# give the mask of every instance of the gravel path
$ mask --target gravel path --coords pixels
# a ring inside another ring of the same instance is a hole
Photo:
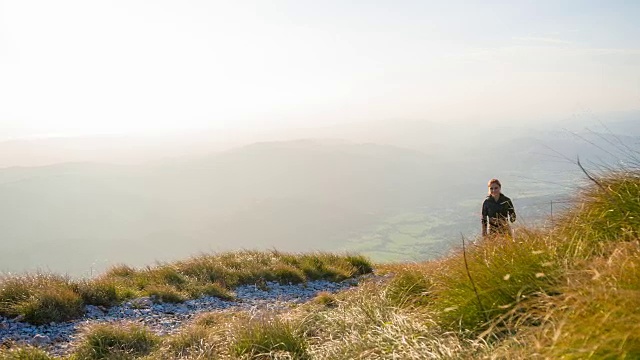
[[[155,304],[148,298],[139,298],[111,308],[105,308],[89,305],[85,306],[85,314],[83,318],[63,323],[52,323],[48,325],[36,326],[10,319],[0,317],[0,345],[7,343],[27,344],[40,347],[48,351],[51,355],[62,356],[71,352],[71,345],[81,329],[87,325],[96,323],[115,322],[127,320],[142,323],[159,335],[171,334],[178,331],[187,322],[200,313],[233,308],[245,310],[265,309],[270,310],[284,309],[293,303],[302,303],[308,301],[321,291],[334,292],[357,285],[358,279],[349,279],[339,283],[320,280],[296,285],[282,285],[276,282],[268,282],[266,291],[253,286],[241,286],[235,289],[236,299],[230,302],[213,297],[204,297],[179,304],[171,304],[167,303]]]

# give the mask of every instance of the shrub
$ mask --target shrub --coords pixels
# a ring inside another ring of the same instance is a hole
[[[134,324],[100,324],[86,329],[76,351],[75,355],[79,360],[90,359],[101,359],[130,358],[142,356],[149,354],[158,345],[160,341],[158,337],[142,326]]]

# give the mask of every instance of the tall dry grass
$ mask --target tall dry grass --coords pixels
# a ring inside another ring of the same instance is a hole
[[[187,260],[136,269],[125,265],[115,266],[102,275],[89,280],[74,280],[53,274],[37,274],[15,275],[0,277],[0,316],[18,318],[34,324],[44,324],[74,319],[83,316],[85,305],[113,306],[125,300],[142,296],[150,296],[154,301],[176,303],[206,295],[228,300],[233,299],[233,290],[236,286],[250,284],[264,284],[269,281],[295,284],[320,279],[338,281],[372,272],[371,262],[364,256],[321,252],[304,254],[287,253],[275,251],[240,251],[218,254],[197,256]]]
[[[575,206],[566,213],[554,229],[518,229],[516,237],[502,236],[479,239],[439,260],[421,263],[378,265],[377,274],[358,287],[336,294],[320,294],[315,301],[283,311],[230,311],[203,315],[181,333],[161,339],[138,358],[157,359],[183,358],[188,359],[218,358],[225,359],[634,359],[640,358],[640,224],[640,175],[629,170],[596,177],[591,185],[577,194]],[[346,275],[371,271],[356,258],[339,263],[333,255],[321,257],[248,252],[216,259],[201,257],[155,273],[123,268],[114,269],[110,277],[127,279],[141,291],[155,281],[185,292],[190,281],[218,281],[225,285],[266,279],[276,273],[285,274],[281,279],[318,278],[339,279]],[[32,294],[14,282],[11,299],[26,299]]]

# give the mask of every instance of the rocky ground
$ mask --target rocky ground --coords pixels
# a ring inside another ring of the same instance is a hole
[[[134,299],[118,306],[108,308],[86,305],[84,317],[73,321],[37,326],[11,319],[0,317],[0,344],[27,344],[43,348],[53,355],[66,355],[72,351],[74,338],[76,339],[81,329],[90,324],[108,322],[131,321],[142,323],[161,336],[179,331],[181,327],[195,316],[201,313],[234,308],[251,311],[260,309],[275,310],[286,308],[292,304],[305,302],[315,297],[317,293],[322,291],[335,292],[359,284],[357,279],[349,279],[342,282],[316,281],[294,285],[282,285],[276,282],[268,282],[265,290],[255,286],[241,286],[235,289],[236,299],[229,301],[213,297],[203,297],[178,304],[162,303],[155,303],[149,298]]]

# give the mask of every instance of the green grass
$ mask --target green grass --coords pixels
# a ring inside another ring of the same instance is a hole
[[[32,324],[38,325],[69,320],[79,317],[84,313],[84,309],[82,299],[79,295],[69,288],[62,287],[58,288],[48,288],[37,293],[27,300],[19,303],[16,306],[17,312],[24,316],[24,320]]]
[[[337,300],[335,296],[328,292],[325,291],[318,293],[314,299],[313,300],[314,303],[319,304],[326,307],[333,307],[337,306]]]
[[[221,328],[228,325],[233,324],[236,320],[236,315],[243,313],[241,311],[240,313],[234,312],[211,312],[209,313],[200,314],[193,322],[196,326],[200,326],[208,328]],[[246,320],[242,316],[242,321]]]
[[[426,305],[432,301],[432,294],[430,294],[432,284],[428,278],[423,274],[412,269],[403,268],[399,268],[394,274],[385,290],[385,296],[392,305],[400,307],[408,307]]]
[[[183,293],[175,288],[167,285],[151,285],[146,287],[146,292],[155,302],[160,303],[181,303],[187,300],[187,296]]]
[[[354,290],[348,291],[337,295],[336,306],[328,307],[313,303],[300,310],[296,318],[307,337],[309,344],[308,351],[312,359],[402,359],[447,358],[446,354],[458,354],[464,343],[452,333],[445,334],[440,331],[424,308],[416,307],[398,307],[393,298],[387,296],[389,284],[379,283],[367,283]]]
[[[292,323],[276,318],[266,319],[254,320],[234,330],[234,338],[231,343],[232,353],[240,357],[255,359],[268,359],[276,356],[281,358],[285,357],[295,359],[308,359],[307,346],[306,340],[299,330]]]
[[[597,180],[599,185],[593,184],[579,193],[575,199],[576,205],[559,219],[555,235],[565,244],[568,256],[577,257],[587,257],[601,252],[603,244],[608,242],[629,241],[637,240],[640,227],[640,173],[627,171],[609,173],[602,176]]]
[[[117,283],[109,279],[100,279],[102,280],[90,281],[81,281],[74,285],[74,289],[81,297],[84,303],[89,305],[104,306],[110,306],[115,304],[119,301],[122,300],[118,292]]]
[[[29,347],[21,347],[23,348],[8,349],[10,350],[0,351],[0,360],[49,360],[53,359],[44,351],[40,349]]]
[[[459,253],[438,263],[428,276],[434,284],[431,289],[432,301],[430,305],[433,311],[439,314],[437,318],[440,325],[451,330],[466,332],[474,336],[491,325],[491,321],[508,313],[529,297],[556,292],[555,287],[560,282],[560,263],[555,254],[554,246],[547,243],[545,237],[537,233],[520,233],[516,239],[505,237],[497,237],[484,239],[466,249],[466,265],[464,259],[465,255]]]
[[[179,303],[191,298],[203,296],[214,296],[228,300],[233,300],[232,291],[236,286],[250,284],[264,284],[269,281],[277,281],[284,284],[296,284],[319,279],[339,281],[373,271],[371,262],[363,256],[326,253],[297,254],[272,251],[240,251],[235,252],[198,256],[187,260],[138,269],[122,265],[115,266],[102,275],[94,279],[75,281],[52,274],[33,274],[0,278],[0,315],[11,317],[21,316],[24,320],[34,324],[41,324],[64,321],[80,317],[86,304],[106,306],[112,306],[132,298],[148,296],[157,302]]]
[[[203,326],[191,326],[186,328],[180,333],[165,338],[160,346],[162,348],[151,358],[167,359],[192,358],[202,358],[207,359],[216,358],[218,354],[215,347],[215,336],[212,336],[211,329]]]
[[[579,265],[569,274],[567,284],[560,287],[562,294],[548,300],[544,320],[535,335],[535,341],[545,345],[550,357],[562,356],[568,359],[582,359],[587,354],[595,359],[640,359],[640,244],[635,241],[616,245],[611,249],[610,253],[595,257]]]
[[[74,290],[74,286],[69,279],[55,275],[36,275],[11,276],[0,279],[0,315],[11,317],[21,316],[26,321],[36,325],[69,320],[80,316],[84,313],[82,297]]]
[[[160,342],[159,338],[147,329],[141,326],[133,324],[103,324],[101,325],[96,325],[85,330],[78,347],[74,355],[77,360],[119,359],[137,358],[148,354],[158,346]]]
[[[230,290],[225,288],[221,285],[217,283],[211,283],[209,284],[198,285],[188,289],[189,295],[190,297],[195,298],[202,296],[207,296],[216,297],[225,300],[232,300],[235,298],[233,294]]]
[[[302,283],[306,281],[305,273],[300,269],[288,264],[280,264],[275,266],[273,270],[273,274],[281,283],[286,284],[297,284]]]
[[[600,186],[593,184],[576,195],[574,207],[560,216],[553,229],[517,229],[515,238],[501,236],[478,239],[438,260],[418,263],[379,264],[376,268],[376,274],[355,288],[336,294],[320,293],[312,302],[282,310],[228,310],[201,315],[179,333],[158,339],[143,328],[118,325],[103,326],[88,329],[71,358],[80,359],[110,358],[183,359],[219,358],[224,359],[608,359],[640,359],[640,353],[640,201],[640,175],[626,171],[599,177]],[[268,281],[303,282],[312,279],[340,279],[373,271],[371,263],[361,256],[326,254],[288,254],[273,251],[225,253],[139,270],[119,266],[100,278],[104,291],[89,291],[65,278],[31,276],[4,278],[0,293],[0,309],[7,314],[25,314],[25,304],[38,299],[107,299],[127,293],[161,295],[157,289],[186,296],[203,294],[207,285],[213,293],[241,284],[264,284]],[[36,349],[0,350],[0,359],[13,359],[22,352],[28,356],[47,356]]]

